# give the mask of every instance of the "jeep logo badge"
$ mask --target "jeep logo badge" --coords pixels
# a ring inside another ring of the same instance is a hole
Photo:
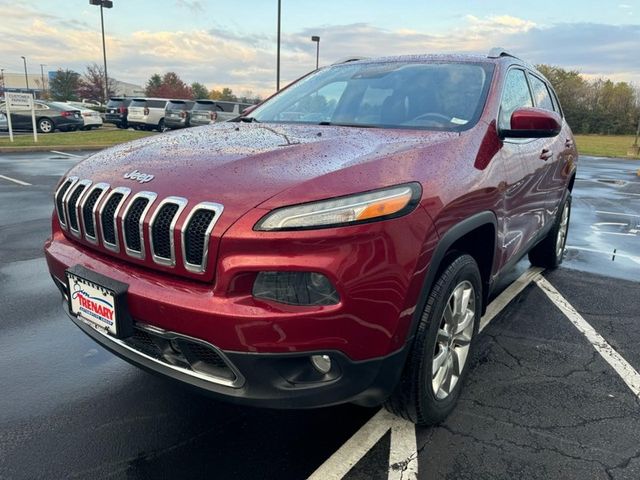
[[[132,172],[126,173],[124,174],[124,178],[127,179],[135,180],[142,184],[149,182],[154,179],[154,175],[141,173],[137,170],[133,170]]]

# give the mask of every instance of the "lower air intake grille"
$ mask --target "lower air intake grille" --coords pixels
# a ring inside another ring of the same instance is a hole
[[[150,200],[146,198],[136,198],[134,201],[128,211],[124,223],[124,232],[126,244],[129,249],[137,252],[141,252],[142,246],[142,242],[140,232],[140,220],[145,209]]]
[[[162,206],[156,217],[152,227],[153,254],[158,257],[168,260],[172,258],[171,239],[171,224],[179,208],[178,204],[167,203]]]
[[[215,216],[215,211],[200,209],[194,213],[186,228],[185,235],[185,258],[188,263],[194,265],[203,265],[204,251],[208,240],[207,236],[207,232]]]
[[[102,212],[101,219],[102,233],[105,242],[114,245],[116,242],[115,222],[114,215],[116,210],[123,197],[123,193],[114,193],[109,199]]]
[[[86,235],[92,238],[96,237],[95,229],[95,225],[93,213],[93,209],[98,199],[104,190],[101,189],[94,189],[90,194],[85,203],[82,210],[83,220]]]

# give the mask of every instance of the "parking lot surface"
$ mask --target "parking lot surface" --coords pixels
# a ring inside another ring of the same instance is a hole
[[[254,409],[222,403],[146,373],[109,354],[81,333],[63,314],[59,294],[48,275],[41,248],[49,232],[53,188],[58,178],[84,154],[73,152],[78,157],[52,153],[0,154],[0,377],[0,478],[251,478],[302,479],[312,474],[339,479],[340,459],[350,459],[347,479],[428,478],[640,478],[640,395],[631,388],[634,378],[617,373],[589,336],[580,331],[570,316],[541,288],[547,281],[630,367],[631,377],[640,369],[640,303],[640,178],[635,175],[639,162],[582,157],[579,166],[565,263],[555,272],[547,272],[502,307],[477,339],[469,376],[457,408],[444,423],[436,427],[415,429],[399,421],[386,433],[378,421],[393,421],[381,411],[348,405],[311,411],[285,411]],[[360,440],[376,428],[381,433],[367,449]],[[530,267],[525,258],[513,272],[513,280]]]

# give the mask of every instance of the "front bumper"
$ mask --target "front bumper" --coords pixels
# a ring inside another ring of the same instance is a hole
[[[69,312],[66,301],[62,303],[64,311],[77,327],[103,347],[128,362],[151,373],[158,374],[194,388],[215,398],[239,404],[261,407],[289,409],[317,408],[350,402],[365,406],[378,406],[393,392],[402,371],[406,354],[405,348],[383,358],[354,362],[339,352],[325,351],[288,354],[262,354],[225,351],[209,346],[226,365],[228,374],[211,369],[207,372],[186,368],[174,360],[174,353],[165,362],[142,345],[140,341],[135,342],[136,333],[132,339],[118,339],[100,332]],[[314,370],[309,359],[311,354],[326,354],[332,358],[332,370],[323,375]],[[136,326],[136,332],[155,333],[160,337],[185,339],[189,337],[148,327]],[[56,279],[55,284],[65,293],[61,283]]]

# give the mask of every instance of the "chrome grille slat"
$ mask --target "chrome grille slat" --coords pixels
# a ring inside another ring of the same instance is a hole
[[[188,203],[187,199],[180,197],[167,197],[157,207],[149,223],[149,237],[153,261],[158,264],[172,267],[176,265],[175,246],[175,242],[174,237],[176,224],[182,212]]]
[[[82,224],[84,233],[84,238],[91,243],[96,244],[98,243],[96,216],[97,209],[101,201],[107,193],[109,189],[109,184],[105,183],[98,183],[89,190],[82,201],[80,202],[79,209],[81,213]]]
[[[81,180],[76,183],[68,197],[65,201],[65,208],[69,229],[72,234],[77,237],[81,237],[80,222],[78,215],[78,206],[84,193],[86,193],[86,189],[93,183],[89,180]]]
[[[102,239],[102,243],[105,248],[116,253],[120,251],[120,245],[116,219],[121,208],[131,191],[128,187],[119,187],[112,190],[98,213],[100,220],[100,227]]]
[[[191,272],[196,273],[204,273],[207,265],[210,235],[215,225],[223,210],[223,205],[211,202],[203,202],[194,206],[185,222],[181,233],[183,262],[186,269]],[[194,254],[197,250],[196,245],[202,244],[201,253]],[[209,212],[206,216],[202,212]],[[202,218],[198,217],[202,214]]]
[[[141,259],[145,258],[144,220],[150,208],[158,195],[152,192],[139,192],[133,196],[123,213],[122,220],[122,226],[125,248],[125,252],[130,256]]]
[[[176,234],[180,235],[182,254],[182,265],[186,271],[199,274],[206,273],[211,233],[223,211],[223,205],[212,202],[197,203],[187,214],[180,232],[176,232],[177,225],[189,202],[186,198],[174,196],[165,197],[156,205],[157,196],[155,192],[144,191],[134,194],[130,199],[131,189],[127,187],[111,188],[107,182],[94,184],[88,179],[79,180],[78,176],[70,176],[61,183],[54,194],[55,209],[60,226],[76,237],[119,254],[122,242],[127,256],[142,260],[146,258],[146,243],[148,239],[153,263],[173,268],[178,265],[175,242]],[[153,207],[153,213],[145,226],[145,222]]]
[[[66,181],[62,183],[56,192],[54,196],[55,203],[59,221],[60,225],[63,229],[67,230],[67,218],[65,205],[65,201],[72,188],[78,180],[78,177],[72,176],[73,177],[68,177]]]

